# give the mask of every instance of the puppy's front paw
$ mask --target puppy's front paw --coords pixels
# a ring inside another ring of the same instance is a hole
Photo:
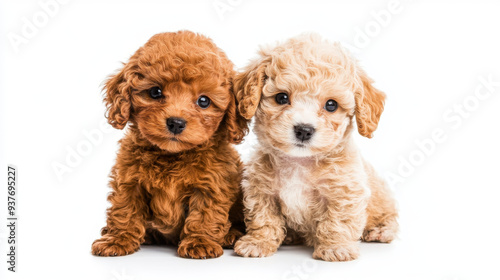
[[[223,250],[221,245],[211,240],[204,238],[195,238],[187,237],[182,240],[179,245],[178,249],[178,253],[180,257],[198,259],[215,258],[219,257],[223,254]]]
[[[313,258],[322,260],[327,261],[349,261],[357,259],[359,256],[359,247],[355,244],[350,245],[320,245],[316,247],[313,254]]]
[[[139,243],[134,241],[122,238],[118,238],[113,236],[108,235],[104,235],[103,237],[94,241],[92,245],[92,254],[98,256],[122,256],[136,252],[140,248]]]
[[[264,240],[257,240],[254,238],[248,236],[244,236],[235,243],[234,250],[238,255],[245,257],[265,257],[273,255],[277,251],[278,247],[277,243]]]

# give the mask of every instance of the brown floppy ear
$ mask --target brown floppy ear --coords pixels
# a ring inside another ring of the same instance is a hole
[[[106,106],[106,116],[110,125],[117,129],[123,129],[129,120],[132,108],[131,105],[131,96],[132,88],[131,83],[136,76],[136,65],[138,52],[132,56],[127,64],[116,74],[109,77],[105,84],[104,89],[105,91],[104,102]]]
[[[238,111],[238,105],[236,99],[236,95],[232,94],[230,102],[226,111],[225,120],[225,124],[228,134],[228,141],[234,144],[238,144],[241,143],[244,137],[248,132],[248,120],[243,117]],[[231,93],[235,92],[231,87]]]
[[[372,86],[373,80],[367,76],[365,72],[362,69],[359,74],[361,81],[361,85],[355,93],[355,99],[356,107],[355,111],[358,131],[363,137],[372,138],[372,133],[376,130],[381,115],[384,109],[386,94]]]
[[[238,105],[239,112],[245,119],[250,120],[254,116],[261,98],[262,90],[266,79],[265,70],[269,62],[261,61],[257,61],[249,65],[245,71],[236,75],[234,82],[234,88]]]

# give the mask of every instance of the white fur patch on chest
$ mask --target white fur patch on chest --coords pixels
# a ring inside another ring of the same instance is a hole
[[[290,227],[297,229],[303,225],[312,217],[312,209],[315,199],[310,173],[313,163],[306,160],[289,162],[280,166],[278,181],[278,195],[280,200],[282,213],[285,216]]]

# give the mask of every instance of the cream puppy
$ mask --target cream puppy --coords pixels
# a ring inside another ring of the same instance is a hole
[[[295,37],[273,48],[261,48],[258,59],[252,61],[245,71],[237,76],[234,83],[241,114],[248,119],[255,117],[254,130],[258,138],[258,146],[244,172],[243,189],[247,234],[235,244],[235,253],[247,257],[265,257],[273,254],[283,242],[287,234],[298,234],[308,246],[314,246],[313,258],[329,261],[346,261],[356,259],[359,254],[358,241],[379,242],[392,242],[398,229],[395,203],[385,183],[361,156],[352,139],[355,116],[358,133],[370,139],[377,126],[384,104],[385,94],[373,87],[372,81],[345,49],[337,43],[330,43],[313,34]]]

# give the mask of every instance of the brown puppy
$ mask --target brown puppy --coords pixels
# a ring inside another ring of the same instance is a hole
[[[112,169],[110,185],[113,189],[108,198],[112,205],[107,212],[107,226],[102,229],[102,237],[92,244],[92,254],[103,256],[120,256],[136,252],[142,243],[166,242],[179,244],[178,253],[181,257],[200,258],[218,257],[223,254],[222,246],[231,246],[242,233],[231,227],[229,213],[240,195],[239,185],[242,167],[239,156],[230,143],[240,143],[247,130],[247,121],[237,114],[237,106],[231,85],[234,74],[233,64],[226,56],[209,38],[187,31],[182,31],[175,33],[162,33],[154,36],[130,58],[121,71],[109,79],[105,86],[105,100],[109,123],[119,130],[129,124],[128,130],[121,142],[115,165]]]

